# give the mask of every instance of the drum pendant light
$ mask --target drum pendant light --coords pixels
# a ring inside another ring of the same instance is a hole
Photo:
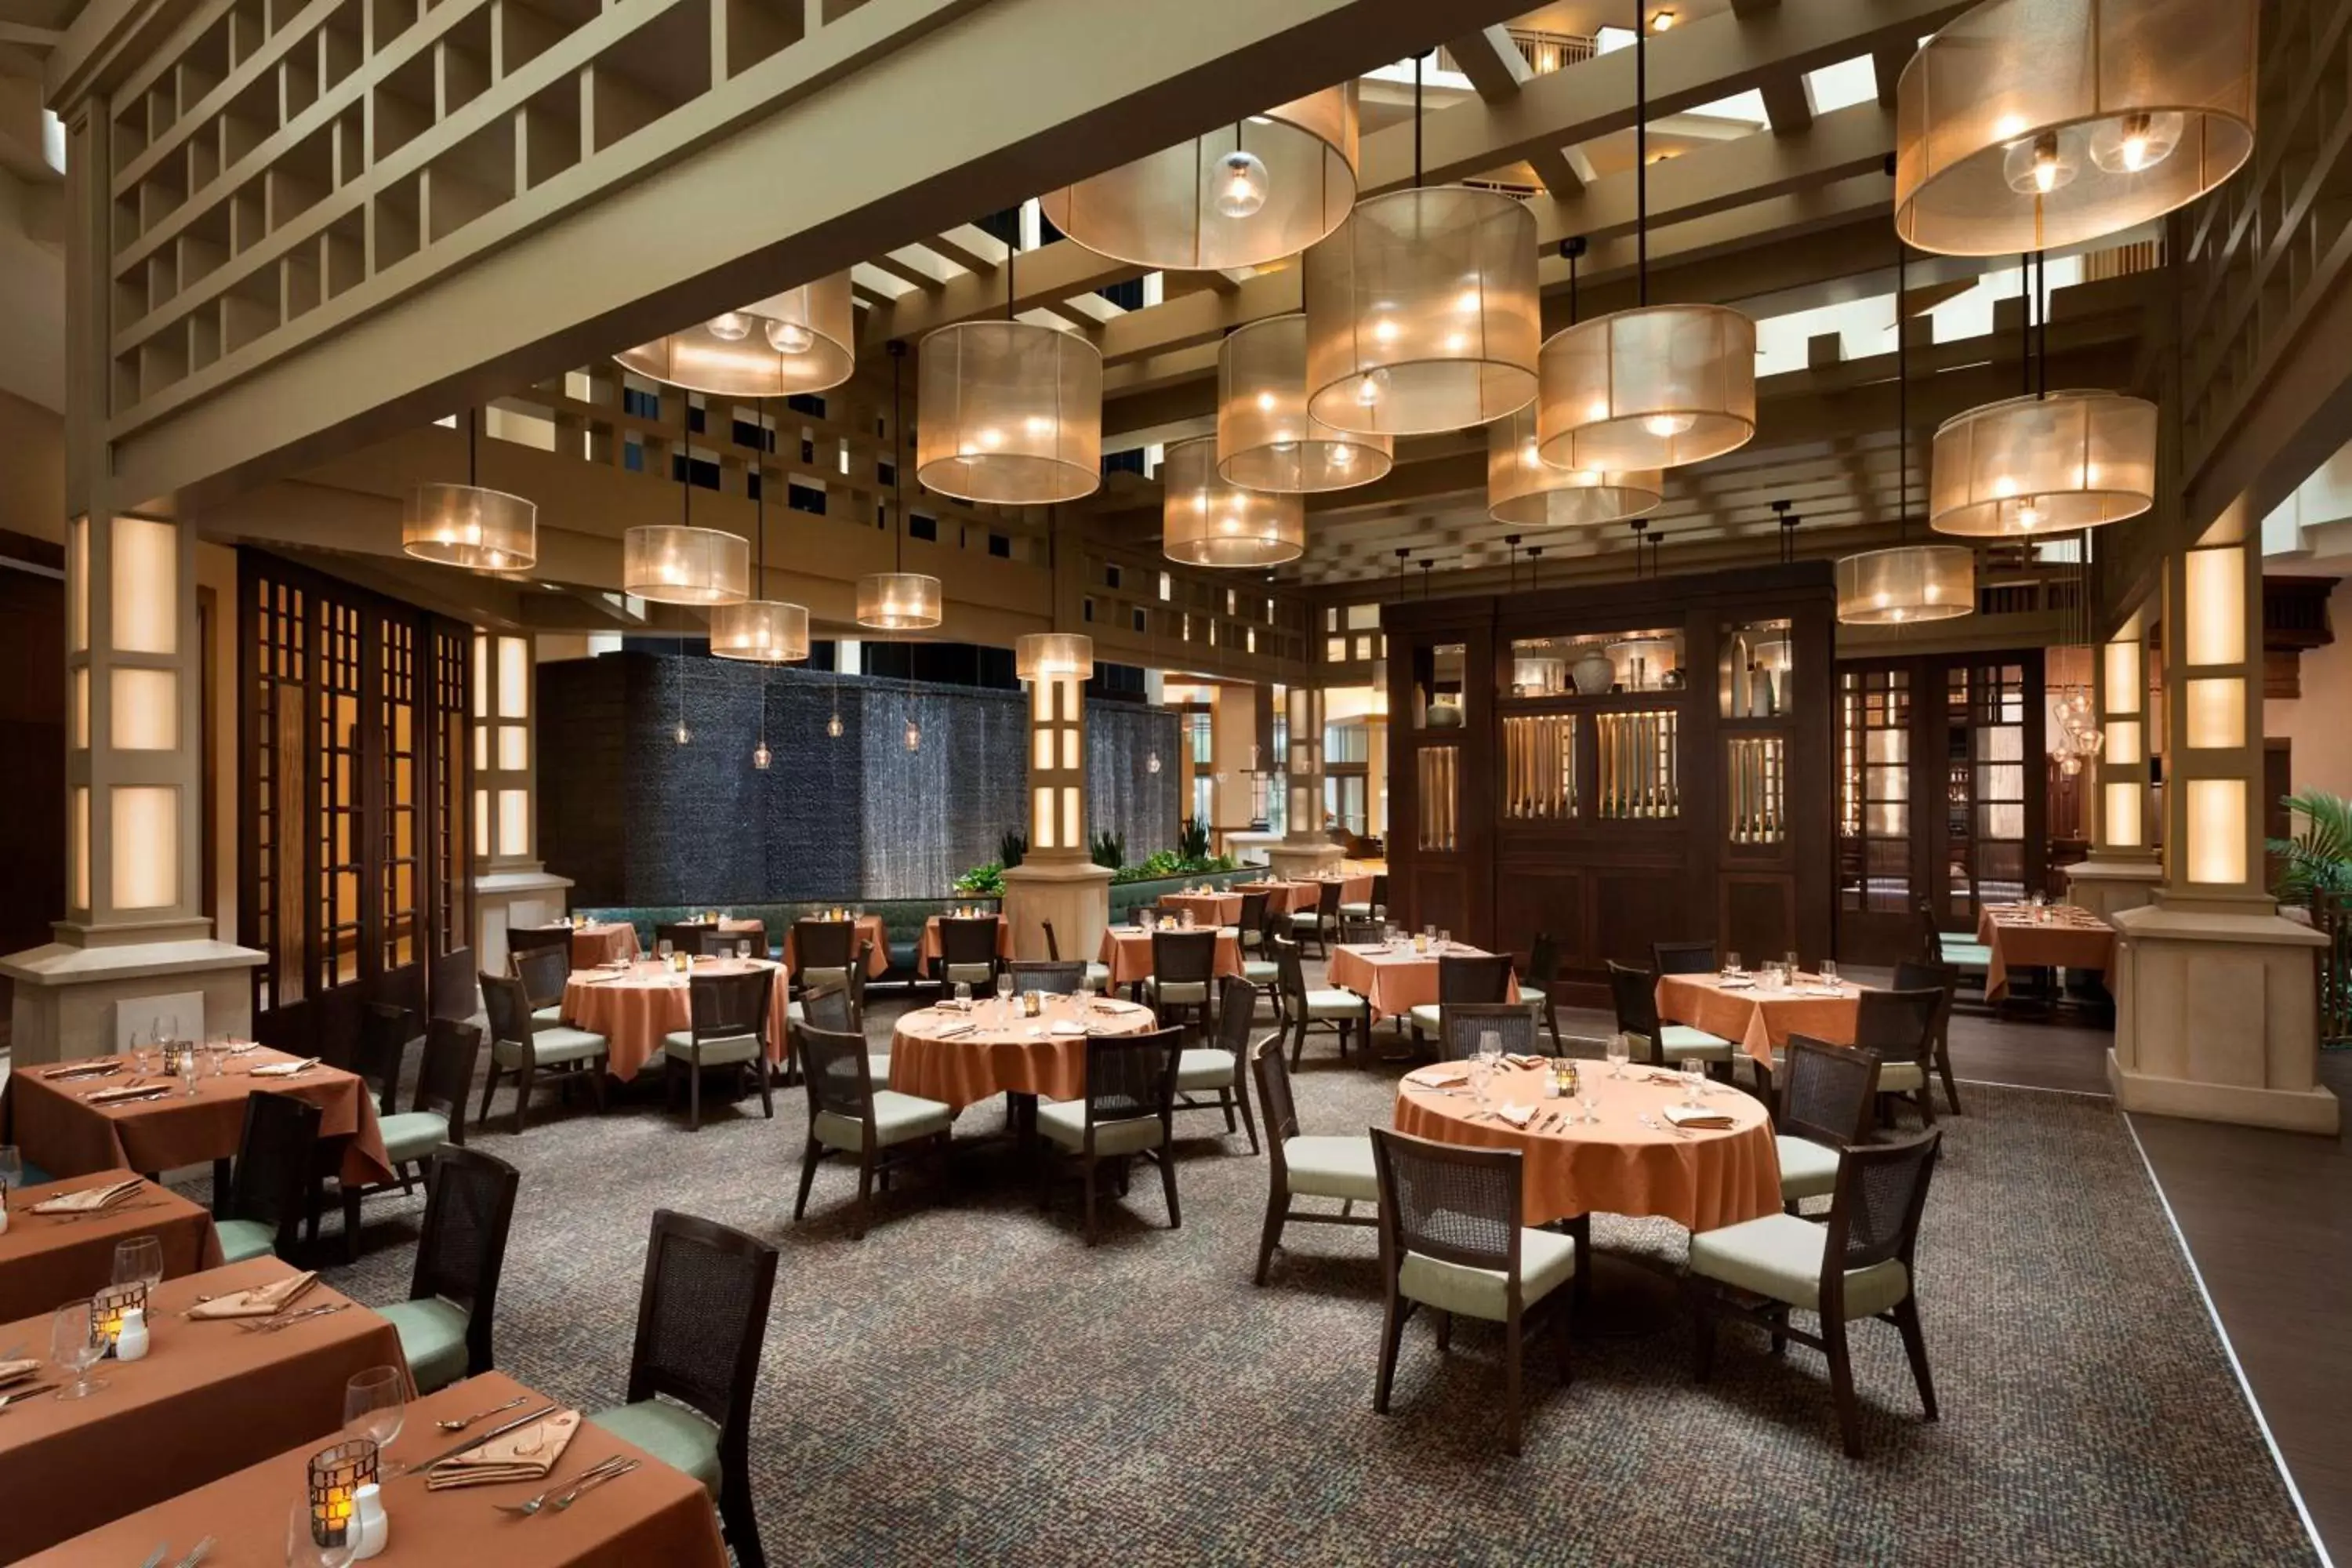
[[[1895,226],[1908,243],[1934,253],[1980,256],[2073,246],[2121,231],[2184,205],[2216,187],[2248,160],[2254,142],[2258,6],[2254,0],[1988,0],[1943,27],[1911,57],[1897,83]]]
[[[1007,286],[1005,320],[963,321],[937,329],[922,339],[919,368],[916,463],[919,477],[928,488],[966,500],[1000,505],[1045,505],[1077,500],[1100,488],[1103,364],[1098,349],[1077,334],[1015,320],[1013,282],[1016,246],[1009,249],[1004,265]]]
[[[1171,560],[1192,565],[1229,568],[1274,566],[1300,557],[1305,546],[1304,500],[1299,493],[1242,489],[1219,478],[1216,440],[1205,436],[1167,446],[1160,467],[1163,488],[1163,554]]]
[[[892,572],[861,575],[856,587],[856,623],[862,627],[879,630],[927,630],[940,626],[942,617],[943,590],[938,577],[904,571],[904,547],[907,527],[904,494],[905,446],[902,437],[904,412],[901,371],[906,351],[904,342],[894,339],[888,345],[893,373],[893,414],[892,435],[896,566]]]
[[[1391,437],[1337,429],[1315,418],[1307,409],[1307,315],[1296,311],[1253,322],[1230,332],[1220,344],[1216,470],[1224,482],[1255,490],[1297,493],[1335,490],[1371,482],[1390,473],[1393,447]]]
[[[624,367],[664,383],[719,395],[760,398],[816,393],[846,382],[856,371],[856,331],[851,274],[844,270],[790,289],[740,310],[729,311],[613,356]]]
[[[1424,188],[1420,174],[1422,60],[1415,57],[1415,174],[1413,186],[1360,202],[1339,230],[1305,253],[1301,285],[1306,306],[1307,409],[1322,424],[1365,437],[1455,431],[1493,420],[1525,405],[1534,397],[1540,329],[1534,216],[1522,203],[1500,192],[1455,184]]]
[[[680,388],[681,414],[682,521],[680,524],[630,527],[624,535],[624,592],[650,602],[707,606],[740,604],[749,596],[750,552],[747,540],[730,532],[691,525],[692,461],[690,447],[690,394]]]
[[[1646,29],[1638,10],[1634,19],[1636,86],[1637,307],[1568,327],[1542,344],[1537,423],[1540,456],[1554,467],[1612,469],[1654,469],[1699,462],[1735,450],[1753,437],[1756,424],[1754,321],[1740,311],[1708,304],[1649,305],[1647,296],[1646,173]]]
[[[1356,198],[1358,176],[1358,87],[1352,79],[1040,197],[1042,215],[1066,236],[1096,253],[1153,269],[1194,270],[1255,267],[1294,255],[1328,236],[1345,219]]]
[[[1663,503],[1663,474],[1656,469],[1612,471],[1580,464],[1559,468],[1542,460],[1536,408],[1532,405],[1488,425],[1487,513],[1494,521],[1522,526],[1580,526],[1603,524],[1645,514]],[[1578,269],[1584,241],[1577,237],[1563,246],[1570,268],[1570,326],[1578,321]],[[1572,437],[1567,450],[1573,458],[1575,449]]]
[[[409,492],[403,522],[403,552],[413,558],[481,571],[513,572],[530,569],[536,563],[535,503],[513,494],[480,488],[477,483],[478,416],[469,405],[467,416],[468,473],[465,485],[431,483],[418,486]]]
[[[1090,636],[1053,631],[1022,635],[1016,640],[1016,678],[1025,682],[1066,679],[1083,681],[1090,679],[1095,668],[1093,640]],[[1057,577],[1059,519],[1057,514],[1048,521],[1049,577]],[[1057,624],[1058,613],[1052,618]]]
[[[1897,545],[1840,558],[1834,568],[1838,622],[1849,625],[1890,625],[1954,618],[1970,614],[1975,610],[1974,552],[1966,546],[1905,543],[1909,520],[1906,289],[1908,247],[1898,239],[1895,316],[1897,342],[1898,471]]]
[[[709,627],[711,654],[717,658],[772,663],[800,662],[809,658],[809,615],[804,605],[758,598],[713,609]],[[767,487],[763,466],[761,471],[757,505],[759,555],[754,584],[763,592],[766,586],[764,502]],[[767,411],[763,401],[760,409],[762,447],[768,438]]]

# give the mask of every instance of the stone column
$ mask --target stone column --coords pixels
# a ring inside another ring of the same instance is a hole
[[[1344,854],[1325,829],[1324,696],[1318,688],[1294,685],[1286,694],[1287,736],[1285,752],[1287,827],[1284,841],[1268,848],[1268,858],[1276,876],[1286,878],[1311,877],[1332,869]]]
[[[2136,611],[2100,648],[2093,682],[2096,720],[2104,741],[2084,795],[2092,846],[2088,858],[2065,868],[2072,900],[2105,920],[2149,902],[2163,877],[2161,859],[2155,848],[2150,758],[2157,738],[2147,703],[2147,613]]]
[[[139,514],[112,490],[105,458],[107,371],[109,114],[103,99],[77,105],[68,121],[68,203],[78,237],[68,275],[67,799],[68,903],[50,943],[0,959],[0,969],[16,984],[12,1016],[14,1060],[18,1067],[110,1051],[153,1016],[176,1017],[182,1033],[250,1031],[251,969],[264,955],[215,939],[202,908],[201,661],[193,528],[173,521]]]
[[[2330,1134],[2338,1129],[2338,1101],[2316,1079],[2317,1026],[2314,963],[2320,933],[2280,917],[2265,887],[2262,817],[2262,617],[2259,532],[2241,503],[2164,567],[2162,638],[2166,775],[2164,879],[2153,903],[2117,914],[2116,1033],[2109,1059],[2109,1080],[2123,1109]]]
[[[1092,862],[1087,826],[1086,679],[1076,674],[1047,674],[1029,681],[1028,742],[1029,848],[1022,865],[1005,870],[1004,916],[1013,923],[1015,954],[1027,960],[1048,956],[1044,925],[1053,925],[1055,949],[1065,960],[1093,959],[1108,922],[1111,870]]]
[[[530,637],[477,629],[474,638],[472,728],[475,770],[473,921],[478,963],[488,972],[503,973],[508,962],[507,931],[513,926],[548,923],[565,913],[571,880],[547,872],[537,856],[536,814],[535,648]]]

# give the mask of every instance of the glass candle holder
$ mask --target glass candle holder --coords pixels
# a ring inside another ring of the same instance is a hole
[[[113,1356],[126,1316],[134,1310],[143,1312],[148,1298],[148,1287],[142,1281],[110,1287],[95,1293],[91,1299],[92,1317],[105,1337],[105,1356]]]
[[[353,1437],[315,1453],[308,1462],[307,1480],[312,1542],[320,1547],[341,1547],[352,1543],[358,1488],[378,1482],[380,1465],[378,1445],[370,1437]]]

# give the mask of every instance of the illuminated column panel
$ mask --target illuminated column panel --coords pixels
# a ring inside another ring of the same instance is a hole
[[[1037,673],[1029,679],[1029,784],[1032,794],[1031,852],[1048,860],[1083,860],[1090,858],[1086,779],[1084,679],[1074,675]]]
[[[535,727],[530,710],[536,657],[528,637],[476,631],[472,696],[473,751],[478,788],[475,834],[478,871],[536,870],[536,823]]]
[[[2261,727],[2261,574],[2254,555],[2259,535],[2230,512],[2192,546],[2166,562],[2162,741],[2164,747],[2168,898],[2222,904],[2268,903],[2258,806],[2263,765]]]

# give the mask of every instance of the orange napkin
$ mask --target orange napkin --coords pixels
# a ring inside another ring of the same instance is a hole
[[[268,1317],[286,1310],[317,1282],[316,1271],[306,1271],[271,1284],[222,1296],[190,1308],[186,1317],[198,1321]]]
[[[82,1189],[70,1193],[55,1195],[32,1205],[29,1212],[39,1215],[59,1215],[89,1213],[110,1206],[139,1189],[142,1184],[137,1177],[111,1185]]]
[[[427,1490],[434,1490],[518,1481],[543,1480],[554,1469],[582,1420],[577,1411],[561,1410],[532,1425],[505,1434],[432,1467],[427,1475]]]
[[[1531,1068],[1543,1065],[1546,1058],[1538,1055],[1524,1053],[1506,1053],[1504,1059],[1513,1067],[1523,1069]]]

